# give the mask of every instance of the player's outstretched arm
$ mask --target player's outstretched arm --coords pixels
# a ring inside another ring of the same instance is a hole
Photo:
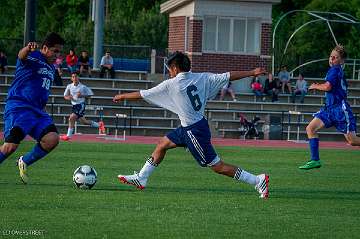
[[[123,100],[137,100],[142,99],[142,97],[139,91],[137,91],[135,92],[127,93],[115,95],[113,98],[113,102],[119,102]]]
[[[30,52],[33,51],[38,48],[38,46],[36,42],[29,42],[28,45],[21,49],[18,54],[18,58],[21,60],[26,60],[27,57]]]
[[[230,81],[238,80],[246,77],[255,76],[256,76],[267,73],[266,72],[265,69],[261,68],[256,68],[250,71],[231,71],[230,74]]]
[[[322,84],[316,83],[314,83],[310,85],[309,90],[314,90],[312,89],[323,91],[330,91],[332,88],[331,83],[327,82]]]

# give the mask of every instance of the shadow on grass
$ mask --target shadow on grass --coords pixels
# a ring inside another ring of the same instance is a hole
[[[90,190],[93,191],[109,191],[109,192],[114,191],[125,192],[123,191],[128,192],[141,192],[141,191],[134,188],[128,187],[130,188],[116,187],[96,187]]]
[[[143,190],[139,190],[132,186],[119,184],[120,185],[104,186],[100,185],[93,188],[89,191],[104,192],[119,192],[142,193],[182,193],[186,194],[201,193],[207,193],[226,194],[230,193],[249,194],[258,193],[249,187],[243,188],[222,188],[202,187],[191,187],[187,186],[181,187],[176,186],[172,187],[166,186],[150,186]],[[279,188],[279,189],[270,190],[270,198],[279,199],[291,199],[319,200],[323,199],[360,200],[360,191],[354,191],[340,190],[308,189]],[[26,186],[20,182],[0,182],[0,185],[4,185],[28,188],[41,187],[56,187],[76,190],[75,186],[70,183],[62,184],[64,183],[30,183]]]
[[[0,185],[11,185],[16,186],[33,187],[33,186],[35,187],[39,186],[44,187],[44,186],[51,187],[64,187],[68,188],[73,186],[70,184],[51,183],[35,183],[30,182],[29,184],[23,184],[20,180],[17,182],[0,182]]]
[[[246,189],[242,188],[237,189],[231,188],[222,188],[200,187],[170,187],[150,186],[143,190],[139,190],[133,187],[129,186],[124,186],[120,185],[119,187],[104,187],[91,189],[98,191],[115,191],[128,192],[157,193],[181,193],[188,194],[199,193],[230,194],[228,193],[235,194],[237,193],[242,194],[256,194],[258,193],[250,188]],[[298,199],[312,200],[321,199],[339,199],[356,200],[360,200],[360,192],[354,191],[314,190],[282,189],[275,189],[270,191],[270,198],[283,199],[291,199],[289,198]]]
[[[237,189],[231,188],[215,188],[210,186],[208,187],[181,187],[175,186],[177,187],[157,186],[151,186],[147,188],[144,190],[153,192],[172,193],[250,193],[256,193],[256,191],[254,190],[241,188]]]

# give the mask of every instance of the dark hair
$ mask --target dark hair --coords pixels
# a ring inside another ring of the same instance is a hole
[[[167,64],[169,67],[172,63],[173,64],[179,68],[182,72],[186,72],[190,71],[191,67],[191,62],[188,56],[183,53],[179,51],[176,51],[168,57]]]
[[[46,45],[48,47],[52,47],[58,44],[59,45],[64,45],[65,41],[64,40],[61,36],[56,33],[52,32],[53,33],[48,34],[44,40],[42,44],[42,46]]]

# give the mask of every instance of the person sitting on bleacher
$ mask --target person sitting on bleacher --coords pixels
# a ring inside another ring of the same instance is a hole
[[[228,93],[231,95],[231,96],[234,102],[235,101],[236,101],[235,93],[234,92],[232,88],[231,89],[231,84],[232,84],[230,81],[229,83],[223,86],[221,90],[220,96],[220,100],[223,100],[227,92]]]
[[[74,72],[77,72],[77,68],[78,58],[75,53],[74,49],[70,49],[69,52],[69,53],[66,57],[66,63],[70,74]]]
[[[63,86],[63,81],[61,75],[62,77],[62,65],[64,58],[63,56],[59,55],[56,59],[54,63],[53,64],[55,68],[54,80],[53,83],[57,86]]]
[[[115,78],[115,72],[113,66],[114,62],[113,59],[110,54],[110,51],[107,51],[105,55],[105,56],[102,57],[101,62],[101,66],[100,77],[103,78],[106,70],[110,72],[111,78]]]
[[[292,91],[291,92],[290,78],[290,74],[287,70],[287,68],[286,66],[282,66],[282,70],[279,72],[278,77],[280,79],[282,88],[282,92],[284,95],[285,91],[285,86],[287,86],[289,93],[290,95]]]
[[[89,59],[88,52],[86,51],[82,51],[80,57],[79,56],[80,72],[80,76],[82,75],[84,71],[87,71],[88,73],[88,77],[91,77],[91,68],[89,63]]]
[[[304,76],[300,73],[298,77],[298,80],[296,81],[296,85],[294,90],[292,94],[292,103],[296,103],[295,102],[296,95],[300,95],[300,103],[304,103],[304,98],[306,94],[308,89],[307,88],[307,83],[304,79]]]
[[[256,97],[263,97],[263,90],[264,92],[263,86],[260,82],[259,78],[258,77],[254,77],[252,81],[251,88]]]
[[[279,80],[273,77],[274,76],[270,73],[269,72],[268,77],[265,82],[264,91],[265,94],[271,96],[272,96],[272,102],[274,102],[278,101],[278,95],[280,92],[281,86]]]
[[[7,64],[8,66],[7,59],[7,58],[4,52],[2,51],[0,51],[0,65],[1,73],[4,74],[7,69]]]

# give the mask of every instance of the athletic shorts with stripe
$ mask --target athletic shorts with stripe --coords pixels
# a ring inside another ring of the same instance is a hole
[[[313,115],[315,118],[319,118],[324,124],[326,128],[328,128],[334,126],[336,127],[337,131],[341,132],[345,134],[351,132],[356,132],[356,121],[351,109],[348,103],[344,101],[343,100],[342,104],[335,105],[330,107],[325,107],[321,108],[318,112]]]
[[[211,135],[209,127],[207,120],[204,117],[203,119],[190,126],[184,127],[181,126],[170,132],[167,136],[173,143],[180,147],[184,147],[188,148],[191,153],[198,163],[203,167],[212,166],[218,163],[220,159],[216,153],[211,143]]]
[[[79,104],[73,105],[72,108],[72,113],[76,114],[78,118],[84,117],[85,111],[85,105],[86,107],[85,103],[81,103]]]

